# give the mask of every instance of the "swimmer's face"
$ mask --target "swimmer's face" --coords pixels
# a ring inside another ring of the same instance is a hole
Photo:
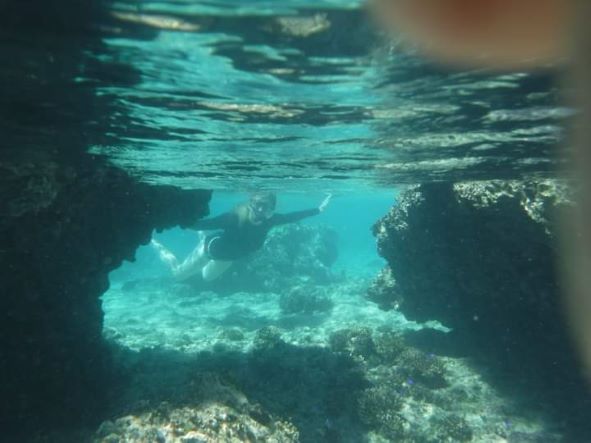
[[[372,0],[377,19],[393,31],[408,37],[427,54],[443,61],[468,65],[504,68],[541,65],[558,62],[568,55],[572,9],[572,0]]]
[[[274,206],[271,202],[261,199],[252,199],[249,204],[251,220],[255,223],[259,223],[270,218],[274,212]]]

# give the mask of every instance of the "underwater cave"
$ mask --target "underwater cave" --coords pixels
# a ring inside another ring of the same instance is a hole
[[[295,0],[285,3],[223,0],[190,2],[37,0],[0,2],[2,146],[0,153],[0,275],[2,283],[0,345],[0,420],[3,442],[35,442],[389,442],[590,441],[587,417],[591,398],[562,307],[557,214],[574,208],[572,180],[561,175],[563,128],[575,113],[561,102],[556,79],[562,72],[484,72],[439,66],[383,36],[358,0]],[[199,271],[179,281],[162,256],[171,253],[181,265],[201,243],[200,230],[205,231]],[[238,219],[210,230],[198,227],[246,202]],[[251,195],[274,190],[278,202],[271,210]],[[236,222],[239,235],[225,240],[217,233]],[[212,267],[220,275],[202,273],[212,260]]]

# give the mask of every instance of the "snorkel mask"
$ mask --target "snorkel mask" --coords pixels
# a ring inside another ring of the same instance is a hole
[[[274,194],[270,193],[263,194],[254,195],[251,199],[249,203],[249,207],[255,221],[262,221],[271,218],[274,212],[275,206],[275,198]]]

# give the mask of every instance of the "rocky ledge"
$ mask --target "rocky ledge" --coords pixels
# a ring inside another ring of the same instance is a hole
[[[399,308],[409,319],[421,321],[437,320],[453,330],[443,338],[450,352],[466,354],[493,369],[490,375],[498,381],[523,382],[532,393],[550,395],[544,398],[561,405],[568,404],[569,417],[574,418],[588,401],[561,304],[560,280],[557,275],[557,214],[572,205],[567,185],[554,181],[490,181],[484,182],[431,184],[409,187],[400,197],[398,204],[374,226],[379,252],[389,262],[368,293],[369,297],[386,309]],[[423,342],[432,344],[435,336]]]
[[[139,183],[120,170],[105,165],[101,160],[88,159],[75,165],[38,166],[24,164],[4,165],[0,184],[2,199],[0,231],[0,276],[3,286],[0,308],[4,316],[0,328],[0,348],[2,352],[0,376],[4,382],[0,388],[2,425],[9,433],[33,427],[39,428],[94,421],[98,412],[106,405],[105,384],[109,382],[113,369],[102,335],[103,314],[99,297],[108,289],[108,273],[119,266],[124,259],[133,260],[138,245],[148,243],[153,229],[189,224],[207,213],[210,193],[205,191],[184,191],[171,187],[156,187]]]

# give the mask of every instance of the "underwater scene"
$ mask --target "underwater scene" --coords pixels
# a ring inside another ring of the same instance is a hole
[[[576,207],[578,185],[568,164],[574,143],[569,131],[579,111],[564,98],[578,95],[561,64],[499,68],[441,62],[400,30],[384,27],[377,3],[358,0],[0,0],[1,69],[0,246],[3,320],[0,332],[0,422],[3,442],[182,443],[441,443],[591,443],[589,376],[562,295],[566,289],[559,217]]]

